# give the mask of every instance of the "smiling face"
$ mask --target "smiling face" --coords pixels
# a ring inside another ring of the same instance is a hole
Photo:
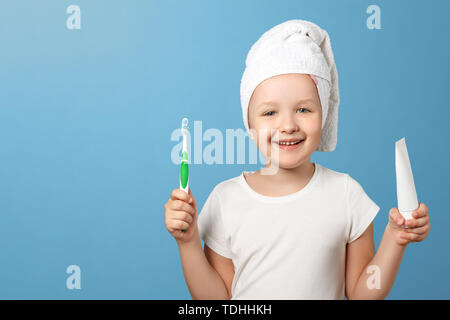
[[[259,84],[254,91],[249,103],[248,118],[252,139],[256,139],[256,143],[261,153],[267,158],[271,155],[273,151],[278,152],[278,164],[279,168],[291,169],[297,167],[306,161],[310,161],[310,156],[317,148],[320,142],[321,134],[322,113],[319,96],[315,84],[308,74],[284,74],[272,77]]]

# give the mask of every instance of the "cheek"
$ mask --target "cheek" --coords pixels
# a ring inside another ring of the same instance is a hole
[[[266,156],[267,152],[270,148],[271,134],[272,132],[271,127],[267,126],[267,123],[255,121],[254,124],[255,124],[251,129],[252,134],[257,147],[262,154]]]
[[[321,119],[320,114],[318,114],[313,117],[312,117],[303,123],[302,126],[305,132],[306,132],[310,135],[316,135],[321,134]]]
[[[250,116],[249,119],[249,128],[252,133],[253,137],[256,137],[258,141],[270,139],[271,126],[267,123],[268,122],[258,117],[254,117]]]
[[[255,129],[254,133],[256,137],[256,143],[259,148],[263,148],[264,146],[268,146],[271,136],[270,134],[271,132],[270,128],[262,127],[261,126],[257,128],[259,129]]]
[[[321,126],[321,122],[317,121],[313,121],[315,122],[311,122],[305,127],[305,131],[307,135],[311,140],[314,143],[319,143],[321,138],[322,132]]]
[[[271,141],[270,130],[267,130],[260,128],[260,130],[256,131],[256,137],[257,135],[256,143],[258,150],[265,156],[266,156],[271,153],[270,152],[271,146]]]

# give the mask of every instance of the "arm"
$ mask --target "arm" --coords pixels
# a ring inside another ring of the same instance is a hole
[[[374,257],[373,226],[372,222],[363,234],[356,240],[347,245],[346,270],[346,294],[349,299],[385,299],[392,287],[403,257],[407,244],[413,241],[419,242],[426,238],[429,232],[430,226],[428,213],[428,209],[422,202],[419,207],[413,214],[413,218],[406,223],[396,207],[390,210],[389,221],[378,249]],[[401,225],[406,225],[410,229],[403,229]]]
[[[392,287],[402,259],[406,246],[397,244],[391,235],[387,226],[377,252],[373,257],[375,251],[373,237],[373,224],[371,224],[361,237],[347,245],[346,286],[346,295],[348,299],[385,299]],[[379,282],[375,281],[370,287],[367,283],[379,276]]]
[[[199,236],[193,241],[184,243],[182,242],[177,242],[179,248],[182,265],[186,283],[193,299],[196,300],[225,300],[230,298],[229,292],[222,278],[209,262],[205,254],[207,249],[205,244],[205,253],[203,252]]]
[[[235,274],[234,265],[231,259],[222,256],[216,253],[205,244],[204,248],[206,257],[211,265],[218,273],[220,275],[226,286],[228,294],[228,299],[232,299],[232,294],[231,290],[233,279]]]
[[[198,225],[198,209],[196,200],[189,188],[189,195],[180,189],[174,189],[170,198],[165,205],[165,218],[166,228],[176,240],[179,250],[186,283],[193,299],[227,299],[229,296],[229,290],[222,279],[230,279],[223,270],[229,270],[230,262],[226,263],[228,259],[220,256],[205,247],[205,253],[203,252],[200,240]]]

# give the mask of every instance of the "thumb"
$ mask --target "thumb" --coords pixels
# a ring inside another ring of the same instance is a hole
[[[392,208],[389,215],[393,222],[400,226],[401,225],[405,222],[405,220],[397,208]]]

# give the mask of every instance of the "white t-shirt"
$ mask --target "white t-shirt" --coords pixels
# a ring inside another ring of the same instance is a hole
[[[355,240],[365,231],[379,211],[379,207],[367,195],[359,183],[347,174],[334,171],[315,163],[315,172],[306,186],[297,192],[282,197],[270,197],[257,193],[247,183],[243,175],[246,171],[234,178],[219,183],[209,195],[198,217],[198,224],[200,235],[206,245],[220,255],[232,259],[235,270],[231,291],[233,299],[345,299],[345,270],[346,244]]]

